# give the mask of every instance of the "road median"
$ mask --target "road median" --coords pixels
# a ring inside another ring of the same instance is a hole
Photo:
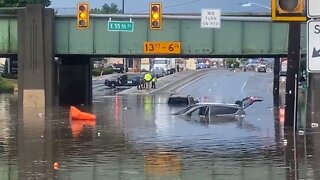
[[[176,74],[169,75],[158,79],[158,81],[156,85],[156,89],[142,90],[138,90],[137,87],[133,87],[123,91],[116,94],[121,95],[125,95],[134,94],[139,95],[139,94],[143,95],[154,94],[162,94],[171,93],[181,86],[182,86],[186,83],[196,79],[204,75],[208,72],[213,71],[218,71],[220,70],[212,69],[204,69],[200,70],[190,70],[174,73]]]

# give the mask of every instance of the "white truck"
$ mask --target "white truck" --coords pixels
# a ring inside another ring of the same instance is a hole
[[[159,68],[163,68],[165,70],[166,74],[172,74],[176,72],[176,59],[174,58],[155,58],[153,62],[153,67],[154,69]]]

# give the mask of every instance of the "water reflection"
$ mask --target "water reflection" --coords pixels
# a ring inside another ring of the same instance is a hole
[[[248,115],[242,123],[232,123],[224,125],[204,125],[171,116],[170,113],[177,111],[165,104],[166,96],[127,96],[107,97],[96,103],[91,107],[79,107],[84,110],[97,114],[97,122],[70,121],[68,113],[69,107],[62,107],[46,110],[45,114],[39,115],[39,110],[31,109],[25,111],[24,117],[18,117],[18,111],[16,107],[16,97],[11,95],[0,95],[0,110],[1,118],[0,145],[0,179],[22,180],[27,179],[54,179],[63,180],[68,179],[87,180],[110,179],[230,179],[277,179],[281,180],[302,179],[320,179],[319,152],[320,133],[312,129],[303,135],[295,135],[290,130],[284,129],[276,110],[271,111],[264,107],[269,104],[262,104],[255,109],[248,110]],[[52,165],[56,162],[61,165],[56,171]],[[259,117],[252,113],[258,110]]]

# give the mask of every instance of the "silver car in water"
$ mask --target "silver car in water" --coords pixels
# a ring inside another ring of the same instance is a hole
[[[253,104],[255,102],[262,101],[262,97],[247,97],[242,100],[237,101],[233,104],[219,103],[199,103],[189,106],[178,112],[173,114],[176,115],[183,116],[185,119],[190,120],[208,123],[217,123],[221,122],[221,123],[240,120],[244,118],[246,114],[244,110],[246,108]]]

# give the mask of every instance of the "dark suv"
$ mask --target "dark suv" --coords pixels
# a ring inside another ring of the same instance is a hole
[[[111,87],[111,88],[115,88],[117,86],[135,86],[139,83],[141,76],[141,74],[122,74],[117,77],[105,80],[105,85]]]
[[[193,105],[197,103],[198,103],[198,101],[194,99],[194,98],[189,95],[177,95],[174,94],[170,95],[170,96],[167,101],[167,104],[171,106],[188,106]]]

